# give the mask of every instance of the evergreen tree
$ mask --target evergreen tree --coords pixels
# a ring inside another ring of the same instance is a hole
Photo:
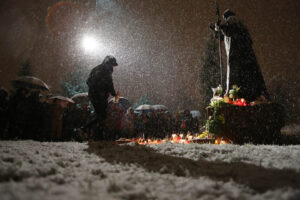
[[[21,69],[19,71],[18,75],[21,76],[32,76],[31,67],[29,60],[27,60],[23,63],[22,64]]]
[[[133,108],[134,109],[136,109],[138,106],[146,104],[151,105],[152,105],[151,101],[150,101],[148,96],[146,95],[148,94],[144,94],[139,100],[138,102],[134,103]]]
[[[74,95],[79,93],[88,92],[88,87],[86,83],[86,80],[88,76],[89,71],[84,69],[78,69],[69,73],[61,79],[60,83],[63,93],[62,95],[70,97]]]
[[[204,53],[201,59],[200,72],[199,78],[200,82],[200,100],[201,98],[200,107],[200,114],[201,112],[200,120],[202,124],[204,124],[206,120],[206,107],[208,106],[213,94],[212,89],[218,86],[220,81],[219,56],[218,49],[218,45],[217,41],[213,35],[214,34],[211,34],[207,41],[206,47],[205,48]]]
[[[270,92],[273,102],[275,102],[283,106],[285,111],[285,123],[287,124],[292,123],[296,123],[300,121],[300,117],[299,115],[300,107],[298,102],[297,104],[297,100],[299,102],[300,95],[296,92],[296,93],[293,91],[299,91],[300,87],[299,82],[288,79],[283,78],[279,75],[275,75],[272,79],[272,84],[270,84]]]

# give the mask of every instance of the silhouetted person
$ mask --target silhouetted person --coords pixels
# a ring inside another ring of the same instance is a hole
[[[63,116],[63,131],[64,135],[63,136],[63,140],[69,140],[73,139],[77,130],[77,128],[80,128],[81,126],[82,121],[81,120],[81,114],[80,110],[82,109],[76,107],[76,104],[69,104]]]
[[[166,130],[166,135],[164,135],[170,137],[172,135],[174,128],[174,120],[171,114],[170,113],[166,113],[166,127],[165,132]]]
[[[13,94],[9,101],[9,111],[8,109],[9,115],[9,137],[12,138],[24,138],[24,134],[26,115],[26,110],[28,110],[27,104],[26,104],[29,91],[25,88],[18,88],[15,93],[16,94]]]
[[[136,116],[135,117],[134,111],[132,107],[129,107],[127,110],[127,111],[124,117],[124,127],[125,137],[130,138],[136,137],[135,136],[135,128],[134,124]]]
[[[223,16],[225,23],[220,25],[220,27],[213,25],[210,26],[212,30],[216,32],[216,36],[218,36],[218,31],[221,30],[221,39],[224,39],[225,46],[227,58],[227,78],[226,85],[227,83],[226,94],[231,89],[234,84],[241,88],[240,91],[240,97],[244,98],[248,101],[254,101],[262,95],[269,100],[269,97],[261,71],[252,47],[252,40],[249,33],[247,29],[243,24],[236,16],[231,10],[227,10],[223,12]]]
[[[158,136],[158,122],[159,120],[157,112],[154,109],[150,114],[148,123],[146,124],[148,125],[147,129],[148,133],[148,137],[153,138],[159,137]]]
[[[25,125],[24,130],[24,135],[26,139],[41,139],[41,137],[43,133],[43,129],[45,113],[45,108],[44,110],[43,105],[40,100],[40,92],[38,91],[33,91],[31,92],[30,92],[28,97],[24,106],[26,110],[24,118]]]
[[[1,88],[0,89],[0,139],[6,137],[6,130],[8,122],[8,92],[5,90]]]
[[[179,133],[181,128],[182,120],[179,112],[176,112],[175,116],[174,125],[174,129],[175,133]]]
[[[112,96],[116,96],[116,94],[113,83],[112,76],[113,71],[113,67],[118,66],[116,59],[112,56],[106,56],[102,63],[94,68],[93,68],[88,77],[87,82],[89,88],[88,93],[90,100],[93,105],[98,118],[101,121],[105,120],[107,115],[108,99],[110,93]]]

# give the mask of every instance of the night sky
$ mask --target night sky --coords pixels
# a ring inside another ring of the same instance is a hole
[[[112,54],[117,58],[119,65],[114,72],[115,89],[121,91],[121,96],[127,97],[133,102],[146,93],[154,103],[164,104],[172,110],[181,109],[197,109],[199,98],[199,87],[198,82],[199,68],[206,40],[210,33],[208,25],[216,20],[215,11],[215,1],[203,0],[82,0],[64,2],[52,0],[0,0],[0,43],[1,49],[0,86],[10,88],[10,80],[15,79],[23,61],[29,60],[32,66],[32,71],[35,76],[39,77],[51,86],[51,92],[55,93],[60,90],[59,85],[60,77],[77,68],[85,68],[90,69],[101,62],[105,55]],[[275,0],[271,1],[259,0],[219,0],[221,12],[228,8],[232,9],[248,28],[253,40],[253,46],[268,88],[275,84],[280,84],[293,95],[299,95],[299,69],[300,57],[298,49],[300,43],[299,39],[300,0]],[[82,47],[82,40],[87,35],[96,38],[100,45],[93,51],[88,51]]]

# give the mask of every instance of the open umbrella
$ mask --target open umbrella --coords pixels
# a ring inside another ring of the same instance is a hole
[[[48,99],[54,100],[54,99],[62,101],[69,103],[75,103],[72,99],[62,96],[53,96]]]
[[[125,113],[127,110],[131,105],[128,99],[127,99],[123,97],[119,97],[119,98],[116,102],[115,99],[114,97],[112,98],[108,101],[108,105],[111,106],[113,105],[111,104],[115,104],[115,105],[120,107],[121,110]]]
[[[165,106],[163,105],[152,105],[151,107],[155,110],[161,110],[165,111],[169,109]]]
[[[49,86],[43,81],[40,79],[36,77],[30,76],[21,76],[14,80],[12,80],[13,85],[18,88],[18,87],[22,87],[34,89],[47,90],[49,90]]]
[[[191,110],[190,113],[191,115],[192,113],[192,117],[195,118],[199,118],[200,116],[200,111],[198,110]]]
[[[141,111],[146,110],[144,111],[149,110],[153,110],[152,106],[147,104],[142,105],[138,106],[135,110],[137,111]]]
[[[84,103],[88,104],[90,100],[87,92],[83,93],[80,93],[76,94],[70,98],[73,100],[73,101],[79,104],[82,104],[80,103],[84,104]]]

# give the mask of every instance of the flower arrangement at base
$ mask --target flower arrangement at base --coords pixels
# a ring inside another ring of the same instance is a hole
[[[229,97],[230,99],[234,99],[238,98],[238,94],[239,94],[240,87],[236,86],[238,85],[233,85],[231,90],[229,90]]]
[[[225,123],[225,118],[221,113],[220,115],[220,111],[219,111],[221,107],[225,107],[229,105],[230,104],[225,103],[223,100],[219,100],[219,101],[212,102],[209,107],[213,109],[214,110],[213,115],[209,117],[209,118],[206,122],[206,129],[208,132],[209,133],[214,134],[218,134],[220,130]]]

